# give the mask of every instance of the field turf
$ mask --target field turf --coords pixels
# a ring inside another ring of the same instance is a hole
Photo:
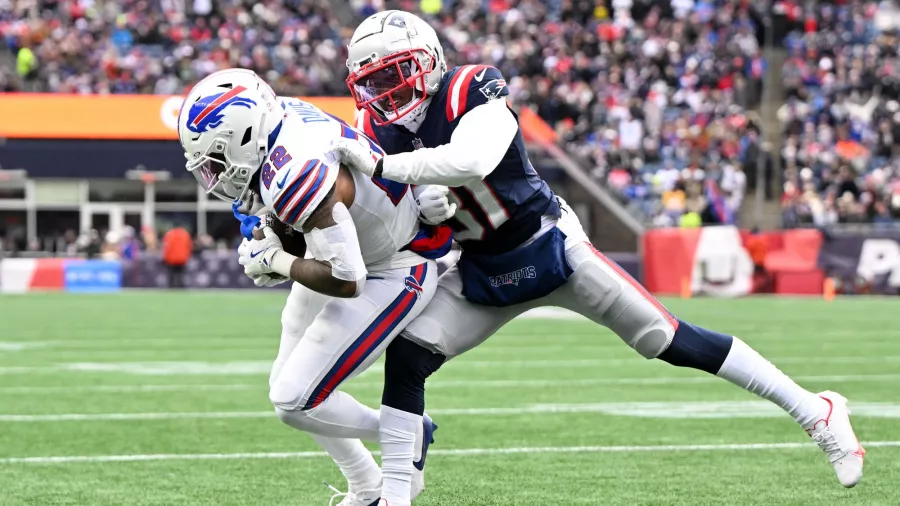
[[[428,408],[440,426],[427,469],[428,488],[416,505],[900,505],[900,324],[900,299],[848,298],[829,303],[813,299],[754,298],[739,300],[666,300],[668,307],[684,319],[740,336],[811,390],[835,389],[850,399],[858,435],[870,444],[864,481],[851,491],[839,486],[824,456],[786,415],[737,388],[708,375],[642,359],[610,333],[583,320],[548,316],[517,319],[479,348],[447,364],[429,383]],[[322,481],[344,487],[340,474],[308,437],[285,426],[273,416],[267,395],[268,367],[278,347],[280,312],[285,293],[273,292],[134,292],[115,295],[44,295],[0,296],[0,505],[326,505],[330,496]],[[380,364],[345,386],[358,399],[376,407],[380,398]]]

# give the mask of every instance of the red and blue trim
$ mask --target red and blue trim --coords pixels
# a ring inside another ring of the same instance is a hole
[[[278,216],[283,216],[283,212],[287,209],[288,205],[305,182],[315,166],[320,162],[317,158],[306,162],[302,169],[300,174],[296,177],[291,184],[276,201],[273,207]]]
[[[371,355],[408,315],[415,305],[419,297],[420,292],[415,286],[421,287],[426,279],[428,265],[424,263],[411,268],[409,277],[413,278],[414,283],[406,282],[403,290],[387,308],[380,314],[376,318],[348,348],[340,357],[312,392],[303,410],[309,410],[319,405]]]
[[[437,260],[450,252],[452,245],[453,232],[452,228],[446,225],[430,226],[420,222],[420,229],[412,241],[409,246],[410,250],[425,258]]]
[[[315,178],[297,202],[287,213],[286,223],[295,223],[304,212],[310,204],[314,201],[316,196],[324,186],[324,182],[327,172],[327,168],[323,167],[319,162],[315,174]]]

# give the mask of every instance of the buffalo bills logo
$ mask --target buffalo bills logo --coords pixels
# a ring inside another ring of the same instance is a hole
[[[479,90],[489,101],[500,98],[500,97],[509,94],[506,91],[506,83],[505,79],[495,79],[484,84]]]
[[[406,290],[415,294],[417,298],[421,296],[423,289],[420,283],[412,276],[407,276],[405,279],[405,284]]]
[[[221,125],[224,118],[224,110],[229,106],[241,106],[249,109],[258,104],[253,100],[238,96],[247,89],[242,86],[238,86],[226,92],[201,98],[192,104],[188,112],[187,128],[194,133],[202,133]]]

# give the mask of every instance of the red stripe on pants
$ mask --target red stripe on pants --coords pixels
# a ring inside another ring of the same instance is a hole
[[[644,299],[651,303],[667,320],[674,330],[678,330],[678,321],[653,295],[648,292],[644,286],[639,283],[629,274],[617,264],[609,259],[595,248],[592,244],[586,243],[597,258],[612,269],[623,279],[638,291]]]

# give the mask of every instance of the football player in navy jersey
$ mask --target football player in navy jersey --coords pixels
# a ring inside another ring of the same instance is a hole
[[[573,310],[612,330],[642,356],[715,374],[782,407],[818,443],[831,462],[842,485],[852,487],[861,479],[864,453],[851,427],[846,399],[834,392],[813,393],[804,389],[737,337],[704,329],[674,317],[636,281],[592,246],[573,211],[547,187],[529,161],[516,115],[505,103],[508,90],[501,72],[489,65],[467,65],[448,70],[435,31],[420,18],[402,11],[387,11],[370,16],[354,32],[348,50],[348,84],[361,112],[357,127],[378,141],[387,156],[374,156],[363,144],[337,139],[331,149],[348,165],[368,175],[408,184],[446,185],[455,214],[450,222],[463,252],[457,264],[441,276],[434,299],[388,348],[380,422],[383,480],[382,498],[391,506],[407,506],[413,472],[409,457],[419,458],[424,397],[425,380],[447,360],[477,346],[515,316],[537,306],[559,306]]]

